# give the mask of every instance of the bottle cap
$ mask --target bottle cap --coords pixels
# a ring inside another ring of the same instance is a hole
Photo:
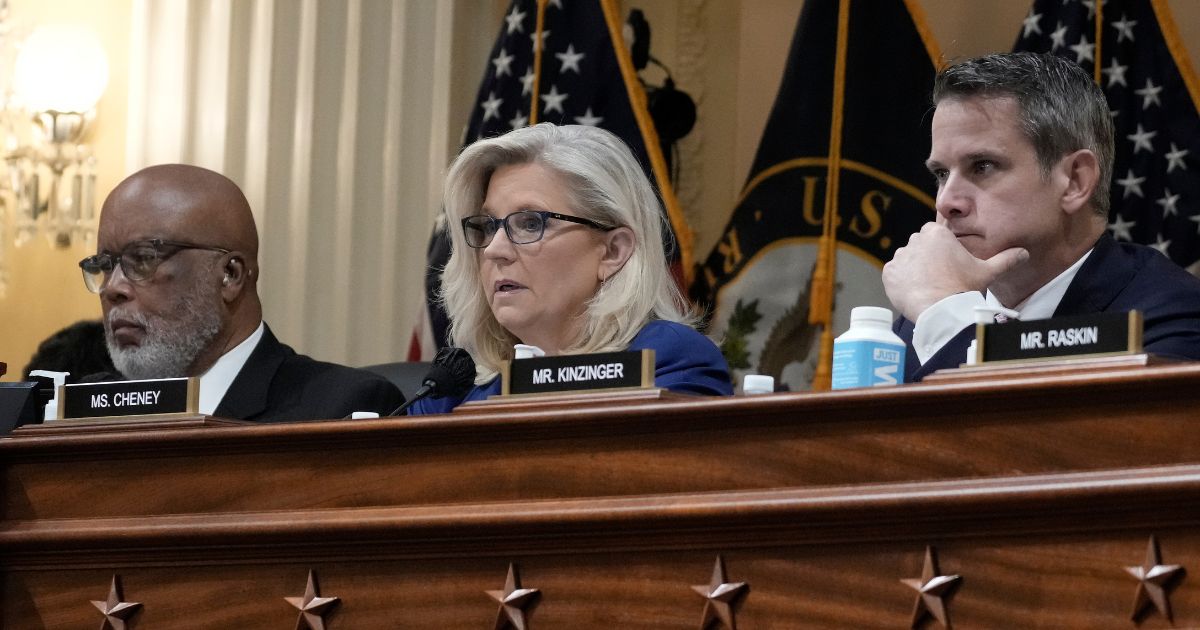
[[[864,322],[881,323],[890,326],[893,321],[893,316],[891,310],[883,307],[867,306],[859,306],[853,308],[851,312],[851,325],[860,322]]]
[[[524,344],[514,344],[514,359],[525,359],[545,356],[545,352],[540,348],[536,346]]]
[[[743,378],[742,390],[744,394],[765,394],[774,392],[774,378],[768,375],[750,374],[746,374]]]

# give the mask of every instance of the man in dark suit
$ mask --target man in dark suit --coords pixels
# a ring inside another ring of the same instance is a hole
[[[936,370],[961,365],[973,336],[977,308],[1024,319],[1137,309],[1145,314],[1145,351],[1181,358],[1200,359],[1200,282],[1151,248],[1114,241],[1106,232],[1113,159],[1113,125],[1103,92],[1079,66],[1049,55],[1017,53],[988,55],[947,67],[935,79],[931,154],[926,164],[938,183],[935,221],[924,225],[883,269],[883,282],[889,298],[901,315],[894,329],[908,344],[906,379],[913,382]]]
[[[80,262],[88,288],[100,295],[107,343],[113,363],[124,377],[132,379],[200,376],[200,412],[222,417],[268,422],[343,417],[354,411],[390,412],[404,401],[397,387],[373,373],[310,359],[279,342],[262,320],[262,308],[258,293],[257,231],[248,202],[236,184],[218,173],[189,165],[160,165],[141,170],[120,183],[104,202],[98,230],[98,254]]]

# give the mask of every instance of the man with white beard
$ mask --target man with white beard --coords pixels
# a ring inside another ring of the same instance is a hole
[[[199,411],[211,416],[268,422],[345,417],[353,411],[388,413],[402,404],[404,397],[393,384],[373,373],[310,359],[278,341],[264,322],[258,293],[258,235],[248,202],[235,183],[213,171],[189,165],[158,165],[141,170],[120,183],[104,202],[99,224],[98,253],[79,262],[87,287],[100,295],[107,344],[114,365],[124,378],[139,379],[200,376]]]

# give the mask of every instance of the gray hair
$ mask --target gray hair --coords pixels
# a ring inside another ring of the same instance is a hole
[[[940,72],[935,79],[932,99],[935,107],[943,100],[975,97],[992,98],[1012,97],[1019,105],[1021,130],[1034,147],[1043,176],[1048,177],[1053,166],[1066,154],[1082,149],[1091,150],[1097,157],[1101,177],[1090,199],[1097,213],[1107,217],[1110,205],[1109,195],[1114,161],[1114,127],[1104,93],[1079,65],[1049,54],[1023,52],[990,54],[951,65]]]
[[[642,169],[629,148],[614,134],[595,127],[542,123],[476,142],[463,150],[450,167],[444,186],[444,211],[451,242],[451,255],[442,275],[441,301],[450,319],[450,342],[467,350],[477,360],[477,384],[490,380],[513,354],[512,345],[520,341],[496,321],[482,289],[477,251],[467,246],[460,225],[463,217],[479,214],[492,174],[502,166],[536,163],[557,174],[569,198],[571,213],[607,226],[630,228],[634,234],[634,251],[625,265],[605,282],[587,304],[579,336],[565,352],[580,353],[622,350],[651,318],[693,325],[695,318],[668,271],[662,236],[671,233],[660,204]]]

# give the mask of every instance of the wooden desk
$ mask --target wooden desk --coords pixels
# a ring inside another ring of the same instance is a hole
[[[1200,364],[974,383],[921,384],[889,389],[672,402],[628,402],[584,407],[484,410],[436,417],[104,432],[77,431],[0,440],[4,510],[0,523],[3,628],[93,628],[104,618],[89,600],[105,600],[113,574],[120,574],[125,600],[142,603],[132,628],[294,628],[298,612],[283,597],[303,595],[309,570],[318,575],[320,595],[340,597],[326,628],[494,628],[498,605],[484,591],[503,589],[509,562],[518,565],[523,586],[540,590],[529,628],[698,628],[706,600],[690,587],[709,584],[717,554],[724,558],[727,581],[750,584],[737,609],[738,628],[909,628],[917,592],[900,580],[921,577],[926,547],[934,547],[942,573],[963,577],[949,602],[950,617],[959,628],[1127,628],[1138,582],[1124,568],[1142,565],[1152,533],[1160,543],[1162,564],[1200,569]],[[1185,575],[1169,590],[1176,628],[1200,626],[1200,587]],[[1165,618],[1151,605],[1138,628],[1169,627]]]

